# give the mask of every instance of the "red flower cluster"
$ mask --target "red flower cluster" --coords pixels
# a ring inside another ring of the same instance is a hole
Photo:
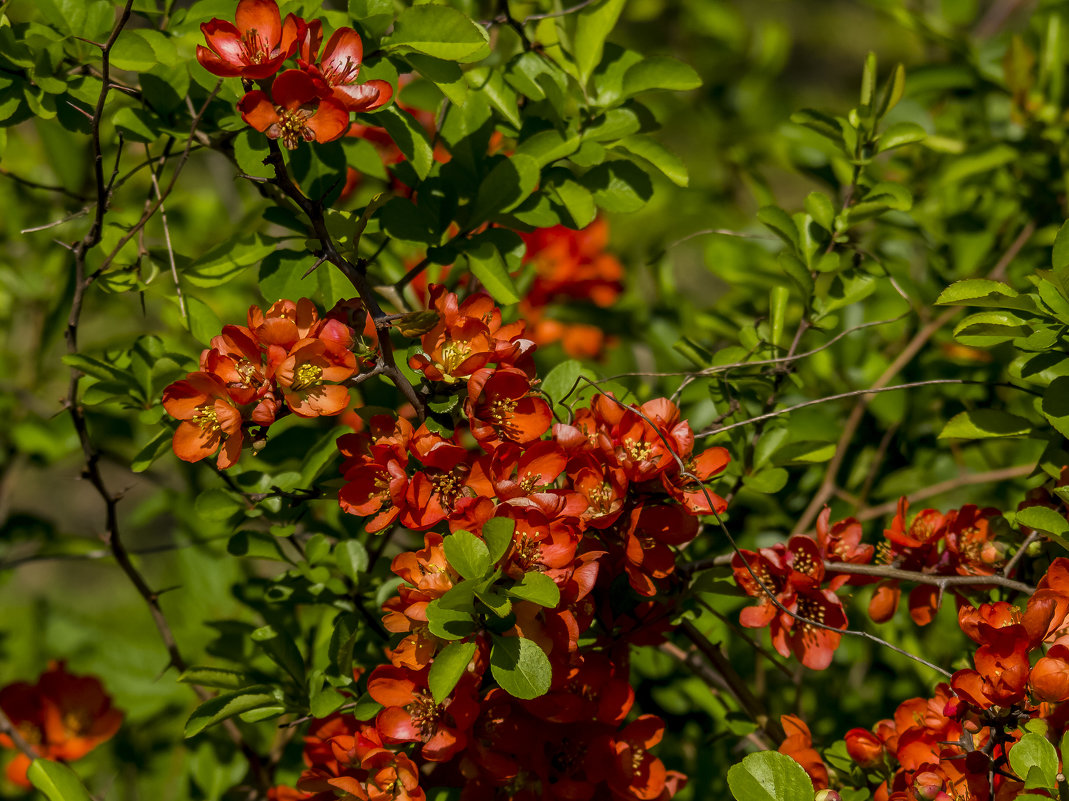
[[[609,235],[607,222],[599,217],[582,230],[577,231],[560,225],[520,234],[526,245],[525,262],[534,264],[536,276],[531,288],[520,303],[521,316],[529,323],[531,339],[540,345],[547,345],[560,341],[566,353],[577,358],[590,358],[600,355],[607,340],[601,328],[585,323],[570,323],[545,316],[545,307],[561,301],[591,301],[601,308],[609,308],[621,294],[623,269],[618,259],[606,251]]]
[[[197,59],[206,70],[222,77],[242,77],[247,89],[257,80],[262,88],[248,91],[237,106],[246,123],[292,150],[302,141],[330,142],[344,135],[350,126],[350,113],[374,110],[388,103],[394,93],[390,84],[380,79],[357,83],[363,56],[363,43],[356,31],[346,26],[335,31],[320,54],[323,35],[320,19],[309,22],[290,14],[282,20],[276,0],[239,0],[234,23],[214,18],[201,26],[208,46],[197,47]],[[296,54],[298,67],[281,71],[284,63]]]
[[[113,707],[99,680],[90,676],[78,676],[68,673],[63,662],[53,662],[34,684],[16,682],[0,689],[0,707],[26,743],[41,757],[52,760],[73,761],[79,759],[113,736],[121,726],[123,714]],[[31,786],[25,775],[31,760],[24,754],[19,752],[7,766],[6,775],[15,784],[27,788]],[[11,749],[16,747],[10,736],[0,733],[0,746]]]
[[[429,396],[451,398],[455,432],[384,415],[372,417],[366,430],[339,438],[345,481],[338,498],[344,511],[363,518],[372,533],[396,523],[425,534],[423,549],[398,554],[391,568],[405,582],[384,606],[386,628],[398,636],[387,652],[391,664],[376,668],[368,679],[368,692],[383,708],[371,728],[350,720],[326,747],[305,754],[309,767],[298,788],[308,792],[340,788],[358,798],[372,798],[367,761],[381,743],[392,749],[415,744],[414,760],[427,764],[439,783],[464,781],[463,798],[669,799],[685,781],[648,752],[661,738],[663,723],[649,715],[625,724],[635,697],[628,681],[626,642],[656,642],[668,616],[654,601],[640,601],[632,614],[622,613],[613,580],[624,574],[637,594],[648,599],[670,586],[678,548],[699,533],[698,515],[724,511],[726,503],[703,486],[730,461],[723,447],[694,454],[694,432],[667,398],[627,407],[609,395],[597,395],[567,423],[554,423],[549,403],[538,394],[532,343],[522,322],[506,324],[491,298],[479,292],[463,300],[435,285],[429,295],[439,321],[421,337],[421,350],[409,362],[427,378]],[[560,599],[552,608],[515,597],[510,606],[515,621],[504,635],[531,639],[547,656],[553,672],[548,694],[532,700],[517,700],[492,683],[487,670],[491,637],[480,625],[462,640],[476,644],[473,658],[447,699],[437,704],[429,688],[429,672],[446,642],[430,630],[427,610],[461,581],[435,526],[481,536],[490,520],[507,520],[513,537],[496,563],[499,576],[518,581],[531,573],[542,573],[554,582]],[[597,618],[602,633],[595,643],[579,643]],[[416,776],[401,762],[389,764],[398,776]],[[406,797],[420,798],[417,788],[402,781]],[[340,781],[345,777],[364,783],[359,789]]]
[[[686,783],[681,773],[669,771],[650,751],[661,739],[665,724],[653,715],[643,715],[624,725],[635,697],[627,681],[626,651],[612,654],[589,653],[581,666],[570,669],[544,698],[519,702],[497,687],[478,691],[486,667],[485,654],[480,651],[449,699],[436,705],[426,686],[427,672],[387,667],[376,668],[368,682],[369,693],[384,706],[373,723],[362,723],[348,715],[337,714],[317,722],[305,738],[304,760],[307,767],[297,783],[297,792],[276,788],[275,797],[324,801],[336,799],[420,801],[425,798],[418,763],[397,749],[411,743],[418,744],[423,776],[435,786],[463,786],[463,801],[492,801],[496,799],[620,799],[624,801],[667,801]]]
[[[279,300],[265,312],[255,305],[248,312],[247,326],[227,325],[201,354],[200,370],[166,387],[162,405],[171,416],[181,421],[174,435],[173,448],[179,458],[193,463],[218,452],[217,465],[223,470],[237,462],[247,430],[257,426],[261,433],[281,415],[290,412],[305,417],[340,414],[349,402],[349,389],[344,383],[358,371],[358,360],[352,351],[358,339],[349,323],[351,311],[342,304],[322,319],[312,301],[303,298],[299,301]]]
[[[1020,727],[1031,718],[1045,719],[1049,737],[1057,743],[1069,723],[1060,703],[1069,699],[1069,636],[1066,632],[1066,620],[1069,615],[1069,558],[1056,558],[1023,610],[1004,602],[960,606],[959,626],[978,646],[973,656],[974,669],[958,670],[948,684],[939,684],[932,699],[913,698],[899,705],[893,719],[880,721],[872,730],[852,729],[845,737],[848,754],[879,786],[875,794],[876,801],[895,801],[1012,798],[1019,794],[1023,785],[1008,773],[1007,752],[1020,736]]]
[[[740,614],[741,625],[751,628],[769,626],[773,645],[783,657],[793,652],[806,667],[820,671],[828,667],[842,636],[835,629],[846,629],[847,619],[840,600],[834,591],[845,582],[845,576],[838,576],[830,581],[828,588],[822,587],[827,575],[824,564],[824,553],[816,541],[804,536],[792,536],[786,545],[780,544],[754,552],[741,549],[733,556],[732,564],[735,581],[746,593],[759,599],[758,605],[744,608]],[[796,619],[794,615],[833,627],[829,629]]]
[[[886,564],[900,569],[936,575],[992,575],[1001,564],[1006,545],[997,541],[993,521],[1001,516],[999,510],[968,505],[945,514],[927,508],[907,523],[908,503],[904,497],[879,549],[861,542],[861,524],[853,517],[831,524],[829,508],[825,508],[816,522],[816,540],[803,536],[792,536],[788,543],[753,551],[740,550],[732,559],[735,581],[747,594],[759,599],[758,605],[741,610],[740,623],[753,629],[769,626],[773,644],[783,657],[793,652],[808,668],[821,669],[828,667],[842,637],[837,632],[798,620],[797,616],[843,630],[848,623],[836,590],[847,584],[868,584],[875,579],[836,572],[833,563],[869,564],[877,553]],[[869,616],[878,623],[890,619],[897,609],[901,591],[898,579],[880,580],[869,606]],[[909,595],[910,616],[919,625],[930,623],[942,600],[937,586],[917,585]],[[967,599],[958,592],[958,597],[963,604]]]
[[[1002,564],[1006,546],[996,541],[997,532],[991,523],[1002,514],[996,509],[967,505],[944,514],[932,509],[924,509],[907,523],[908,502],[902,498],[890,527],[884,531],[887,540],[880,548],[881,561],[896,568],[938,575],[992,575]],[[890,619],[897,610],[901,592],[898,580],[884,580],[879,583],[869,606],[870,617],[878,623]],[[930,585],[919,585],[910,592],[909,607],[911,618],[920,626],[930,622],[939,608],[941,599],[938,589]]]

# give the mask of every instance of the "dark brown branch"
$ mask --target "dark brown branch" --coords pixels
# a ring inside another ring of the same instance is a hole
[[[322,204],[309,198],[294,184],[287,171],[282,154],[275,140],[269,140],[270,154],[264,163],[271,166],[274,172],[273,185],[278,187],[286,197],[296,204],[310,221],[314,236],[319,240],[321,251],[315,255],[324,258],[340,270],[353,286],[375,324],[379,348],[380,374],[390,379],[416,411],[420,421],[425,417],[425,405],[408,379],[397,366],[390,334],[390,324],[385,313],[379,305],[366,275],[366,261],[359,257],[355,264],[339,252],[327,227]]]
[[[32,761],[37,759],[40,756],[25,739],[3,710],[4,709],[0,708],[0,733],[3,733],[10,737],[16,748]]]

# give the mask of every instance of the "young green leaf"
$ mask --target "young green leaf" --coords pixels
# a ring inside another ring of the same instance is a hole
[[[423,4],[407,8],[397,17],[392,34],[383,42],[384,49],[391,50],[414,51],[436,58],[452,61],[463,61],[477,60],[488,52],[488,34],[483,28],[455,9],[443,5]]]
[[[268,685],[255,685],[232,692],[222,694],[203,703],[192,713],[185,725],[185,738],[193,737],[208,727],[221,721],[249,711],[276,707],[282,700],[281,691]]]
[[[477,644],[473,642],[452,642],[435,656],[428,674],[428,686],[431,691],[435,703],[440,704],[446,700],[466,670],[477,648]]]
[[[492,564],[487,545],[484,541],[469,532],[461,530],[445,537],[443,543],[445,554],[450,564],[463,577],[470,580],[480,578],[490,571]]]
[[[548,576],[539,572],[529,572],[524,574],[520,582],[508,589],[507,593],[513,597],[533,602],[547,608],[554,608],[560,603],[560,592],[555,582]]]
[[[544,695],[549,689],[552,677],[552,668],[547,656],[538,645],[531,640],[519,637],[504,637],[494,636],[490,659],[490,666],[493,677],[504,690],[514,697],[527,700]]]
[[[516,522],[510,518],[498,517],[491,519],[484,524],[481,532],[485,543],[488,549],[488,555],[492,565],[496,564],[505,554],[512,542]]]
[[[787,755],[771,750],[749,755],[728,770],[727,779],[730,791],[737,801],[812,801],[814,794],[812,781],[799,763]]]
[[[585,87],[594,69],[601,61],[606,38],[616,23],[624,7],[624,0],[601,0],[582,9],[577,16],[575,33],[573,41],[573,53],[580,83]]]
[[[68,766],[55,761],[39,758],[32,761],[26,773],[27,779],[51,801],[91,801],[91,797],[75,772]]]

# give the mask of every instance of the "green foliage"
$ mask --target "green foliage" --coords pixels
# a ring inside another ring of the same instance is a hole
[[[805,770],[792,758],[774,751],[767,751],[747,756],[728,771],[727,781],[733,796],[737,801],[810,801],[813,797],[813,785]]]

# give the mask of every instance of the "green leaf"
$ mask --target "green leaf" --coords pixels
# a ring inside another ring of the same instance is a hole
[[[544,695],[549,689],[552,677],[552,668],[547,656],[538,645],[531,640],[519,637],[504,637],[494,636],[490,658],[490,666],[493,677],[504,690],[514,697],[527,700]]]
[[[249,637],[277,664],[285,670],[301,685],[305,680],[305,667],[303,658],[295,641],[287,632],[270,625],[266,625],[253,631]]]
[[[439,598],[429,603],[426,608],[426,612],[429,631],[436,636],[448,640],[458,640],[469,636],[476,631],[476,626],[471,612],[458,609],[450,608],[442,603],[443,599]]]
[[[540,385],[541,390],[551,399],[554,404],[562,404],[566,396],[570,397],[574,400],[579,378],[583,371],[583,364],[577,360],[573,359],[556,364],[545,376]]]
[[[590,76],[594,69],[601,61],[606,38],[616,23],[624,7],[624,0],[601,0],[581,10],[577,16],[572,52],[576,65],[580,84],[586,86]]]
[[[780,491],[786,485],[789,475],[787,470],[777,467],[765,468],[745,477],[744,485],[750,490],[763,494],[774,494]]]
[[[250,234],[223,242],[193,262],[183,269],[183,278],[193,285],[202,288],[213,288],[237,278],[249,267],[260,262],[275,250],[275,243],[266,240],[258,234]],[[212,336],[218,333],[217,329]]]
[[[38,758],[31,762],[26,774],[27,779],[51,801],[91,801],[91,797],[75,772],[68,766],[54,761]]]
[[[465,74],[468,86],[484,95],[492,107],[498,111],[504,119],[518,131],[522,125],[516,91],[506,83],[501,71],[484,67],[478,67],[468,70]]]
[[[887,82],[879,104],[876,110],[876,116],[879,120],[900,101],[904,93],[905,85],[905,70],[902,64],[897,64]]]
[[[833,232],[836,211],[829,197],[822,192],[815,191],[808,194],[805,200],[805,206],[806,210],[816,223],[829,232]]]
[[[487,546],[485,542],[469,532],[460,530],[444,538],[443,547],[447,558],[451,566],[465,579],[475,579],[483,577],[490,571],[492,564]]]
[[[1065,536],[1069,531],[1069,523],[1063,515],[1046,506],[1033,506],[1024,508],[1017,513],[1016,520],[1017,524],[1021,525],[1060,537]]]
[[[478,60],[487,52],[489,38],[486,31],[459,11],[444,5],[423,4],[407,8],[397,17],[392,34],[383,42],[384,49],[391,50],[413,51],[437,58],[452,61]]]
[[[412,115],[395,104],[391,104],[374,115],[374,124],[383,126],[405,157],[409,161],[421,180],[426,178],[433,164],[433,147],[429,134],[415,119]],[[409,10],[432,8],[453,11],[442,6],[419,6]]]
[[[470,270],[495,300],[502,305],[518,303],[520,295],[508,271],[505,260],[493,242],[480,236],[465,243],[461,252],[467,257]]]
[[[523,600],[530,601],[550,609],[554,608],[560,603],[560,592],[556,584],[549,576],[539,572],[529,572],[524,574],[520,582],[507,590],[508,595]]]
[[[119,369],[98,359],[81,354],[67,354],[62,357],[63,363],[99,380],[115,382],[126,385],[135,390],[140,389],[137,379],[130,373]]]
[[[812,781],[798,762],[786,755],[773,751],[764,751],[749,755],[728,770],[727,779],[731,793],[737,801],[812,801],[814,794]]]
[[[578,136],[571,136],[566,138],[563,134],[555,130],[543,130],[523,139],[517,147],[514,155],[524,155],[533,158],[540,168],[576,152],[580,146],[582,139]]]
[[[621,148],[646,161],[661,172],[670,180],[678,186],[685,187],[689,185],[689,177],[687,169],[682,159],[654,140],[646,136],[630,136],[615,143],[614,148]]]
[[[229,492],[218,488],[212,488],[201,493],[197,496],[194,506],[196,513],[207,520],[221,521],[226,520],[243,509],[244,505],[238,498]]]
[[[926,131],[919,124],[908,122],[900,122],[890,126],[879,135],[877,146],[877,152],[883,152],[910,144],[922,141],[927,137]]]
[[[871,109],[876,87],[876,77],[877,63],[876,54],[870,51],[867,55],[863,70],[862,83],[860,95],[860,104],[863,110]]]
[[[693,90],[701,86],[702,82],[697,72],[690,66],[676,59],[663,56],[652,56],[632,65],[625,74],[623,80],[623,90],[625,94],[631,95],[654,89],[681,91]]]
[[[1058,778],[1059,768],[1057,751],[1044,735],[1032,732],[1024,735],[1017,743],[1010,748],[1008,756],[1011,767],[1018,776],[1026,780],[1025,789],[1041,788],[1056,791],[1058,786]]]
[[[248,674],[241,671],[220,668],[201,666],[193,666],[182,672],[178,677],[179,682],[187,684],[231,690],[236,690],[248,685],[249,681]]]
[[[154,462],[168,451],[172,438],[172,432],[168,429],[163,429],[144,446],[131,461],[131,472],[142,472],[148,469]]]
[[[812,109],[802,109],[791,114],[790,119],[793,123],[806,127],[831,140],[841,147],[843,143],[842,129],[838,121],[834,118],[823,113]]]
[[[369,563],[369,555],[364,545],[359,540],[347,540],[338,543],[334,550],[335,561],[341,572],[354,582],[359,581],[360,575],[368,569]]]
[[[533,157],[518,152],[511,157],[500,160],[483,180],[479,187],[477,198],[468,223],[475,223],[484,221],[514,208],[531,194],[537,186],[540,176],[539,163]]]
[[[232,692],[222,694],[203,703],[192,713],[185,725],[185,738],[191,738],[213,724],[246,712],[277,707],[283,698],[279,690],[268,685],[254,685]]]
[[[1009,312],[1003,311],[990,311],[973,314],[961,321],[954,330],[953,335],[962,344],[981,347],[986,347],[1008,341],[1017,337],[1026,336],[1032,331],[1025,320]]]
[[[515,519],[499,517],[490,519],[484,524],[481,532],[485,543],[488,549],[488,554],[491,564],[494,565],[504,556],[512,542],[515,526]]]
[[[158,120],[152,115],[139,108],[127,107],[116,112],[113,118],[113,124],[129,140],[147,143],[155,142],[161,136],[157,128]]]
[[[466,670],[477,648],[477,644],[473,642],[452,642],[435,656],[428,674],[428,686],[436,703],[441,704],[446,700]]]
[[[1056,237],[1052,252],[1052,266],[1055,272],[1064,283],[1069,282],[1069,221],[1061,226]]]
[[[797,251],[800,247],[798,229],[793,220],[785,211],[777,206],[766,206],[758,210],[757,215],[758,220],[787,244]]]
[[[1027,435],[1032,429],[1032,425],[1027,419],[998,410],[990,409],[979,409],[959,413],[946,424],[938,436],[939,439],[955,438],[966,439],[977,439],[1001,437],[1019,437]]]
[[[460,68],[455,62],[416,53],[411,53],[405,56],[405,60],[420,74],[435,84],[450,101],[459,106],[463,105],[467,97],[468,85],[464,78],[464,74]]]
[[[1022,296],[1009,286],[1001,282],[988,279],[977,278],[958,281],[952,284],[941,293],[935,302],[936,305],[960,305],[999,308],[1008,308],[1027,311],[1035,311],[1035,304],[1026,296]]]
[[[1069,377],[1058,377],[1045,389],[1040,408],[1042,413],[1051,424],[1056,429],[1065,437],[1069,438]]]
[[[632,162],[624,160],[614,160],[598,165],[591,169],[580,178],[580,183],[591,191],[597,205],[609,212],[628,213],[641,209],[652,195],[653,187],[648,175]]]

